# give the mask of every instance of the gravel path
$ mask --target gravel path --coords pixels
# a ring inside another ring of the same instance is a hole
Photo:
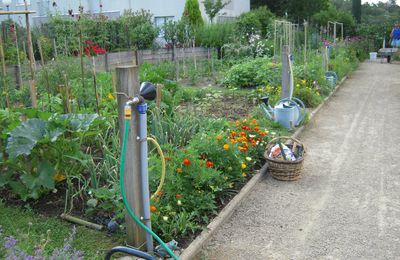
[[[400,65],[365,62],[351,76],[317,115],[314,122],[306,129],[300,137],[308,149],[303,179],[295,182],[279,182],[267,176],[256,187],[233,216],[216,234],[197,259],[375,259],[400,259]]]

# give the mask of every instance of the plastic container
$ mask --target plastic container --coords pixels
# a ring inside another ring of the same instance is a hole
[[[369,53],[370,57],[370,61],[376,61],[377,59],[377,52],[371,52]]]

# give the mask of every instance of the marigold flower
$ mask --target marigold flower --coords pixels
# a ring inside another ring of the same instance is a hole
[[[177,168],[176,171],[178,173],[182,173],[184,171],[180,168]]]
[[[167,161],[171,161],[173,159],[170,157],[165,157],[164,159]]]
[[[236,132],[234,131],[231,132],[232,137],[235,137],[236,136]]]
[[[182,195],[180,194],[176,194],[175,196],[177,199],[181,199],[182,197]]]
[[[254,127],[254,131],[257,132],[259,131],[259,127],[255,126],[257,127]]]
[[[245,132],[241,132],[240,135],[242,136],[246,136],[246,133]]]
[[[115,98],[112,93],[109,93],[108,95],[108,99],[111,100],[115,100]]]
[[[221,135],[217,135],[216,139],[219,140],[223,139],[222,138],[222,136]]]
[[[157,211],[157,208],[153,205],[150,206],[150,211],[154,213],[155,212]]]
[[[206,162],[206,167],[208,168],[212,168],[214,166],[213,162],[209,161]]]
[[[188,166],[192,163],[191,162],[190,160],[186,158],[186,159],[183,160],[183,165]]]
[[[247,176],[246,173],[242,172],[242,177],[246,177]]]
[[[248,166],[244,163],[242,163],[241,166],[242,169],[244,169]]]
[[[242,125],[244,126],[240,127],[244,130],[247,130],[247,126]]]
[[[229,144],[224,144],[223,149],[228,150],[229,150],[230,147]]]

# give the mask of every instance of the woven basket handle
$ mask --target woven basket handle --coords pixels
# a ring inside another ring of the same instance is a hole
[[[270,141],[268,145],[267,144],[267,149],[265,150],[269,150],[270,148],[274,143],[274,141],[276,141],[280,139],[289,139],[303,146],[304,151],[306,150],[305,145],[297,139],[292,137],[286,136],[279,136],[277,137],[276,137],[271,140]]]

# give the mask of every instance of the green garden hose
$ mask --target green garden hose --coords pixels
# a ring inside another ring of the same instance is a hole
[[[158,241],[159,243],[168,253],[174,260],[179,260],[179,259],[166,244],[162,241],[160,237],[139,220],[139,219],[134,213],[128,204],[125,192],[124,177],[124,170],[126,151],[128,137],[129,131],[130,121],[129,117],[125,117],[125,122],[123,139],[121,155],[120,168],[120,187],[124,205],[127,210],[129,214],[139,226],[154,237],[154,239]]]

